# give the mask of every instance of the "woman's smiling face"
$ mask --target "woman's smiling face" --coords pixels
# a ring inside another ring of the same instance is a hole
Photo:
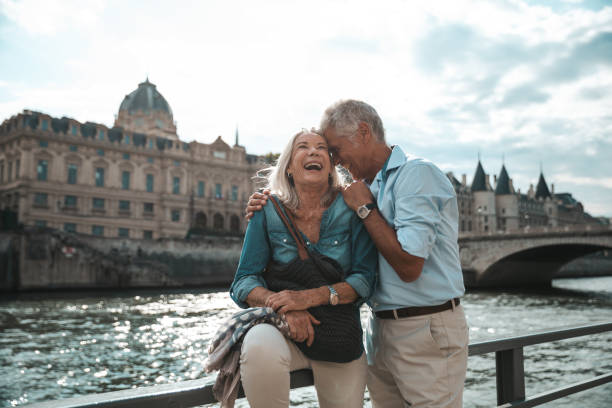
[[[287,174],[292,174],[296,185],[318,185],[327,186],[328,182],[328,178],[331,170],[331,164],[326,140],[320,135],[312,133],[306,133],[301,135],[294,141],[290,164],[287,170]]]

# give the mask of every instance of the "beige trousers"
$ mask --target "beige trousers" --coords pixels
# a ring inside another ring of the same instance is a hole
[[[362,407],[367,373],[367,366],[365,353],[358,359],[348,363],[335,363],[310,360],[301,352],[293,342],[285,338],[274,326],[267,324],[259,324],[250,329],[244,339],[241,351],[240,368],[243,387],[250,406],[254,408],[285,408],[289,406],[290,372],[296,370],[308,368],[312,369],[320,408],[345,408]]]
[[[367,330],[366,347],[368,354],[368,378],[367,383],[373,408],[392,408],[409,407],[413,408],[432,407],[454,408],[462,407],[462,397],[467,366],[468,332],[464,311],[460,305],[453,309],[429,315],[397,319],[381,319],[371,316]]]

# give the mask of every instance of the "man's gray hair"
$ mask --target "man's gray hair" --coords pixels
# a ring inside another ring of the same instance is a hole
[[[297,138],[305,134],[319,134],[313,130],[303,129],[291,138],[280,155],[275,166],[269,167],[259,171],[267,181],[266,188],[270,189],[272,194],[276,194],[287,208],[293,210],[297,209],[300,204],[299,197],[295,188],[289,181],[287,173],[291,161],[294,145]],[[321,204],[326,207],[331,204],[335,196],[335,192],[343,185],[341,176],[340,176],[336,167],[332,164],[331,169],[331,181],[326,192],[321,199]],[[330,163],[333,163],[330,155]]]
[[[373,134],[379,142],[385,142],[385,131],[380,117],[374,108],[368,104],[364,102],[356,100],[340,100],[326,109],[321,120],[320,131],[323,135],[329,129],[334,129],[338,136],[352,136],[357,130],[360,122],[364,122],[369,125]]]

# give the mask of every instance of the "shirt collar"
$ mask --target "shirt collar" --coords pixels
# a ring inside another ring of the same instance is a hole
[[[375,180],[380,181],[386,182],[389,172],[394,169],[399,167],[407,161],[406,156],[402,149],[398,145],[392,146],[392,151],[382,168],[375,177]]]

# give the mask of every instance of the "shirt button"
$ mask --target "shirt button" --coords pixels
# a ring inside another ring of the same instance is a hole
[[[335,245],[339,244],[338,243],[338,241],[336,240],[332,243]]]
[[[285,239],[284,237],[283,242],[286,243],[287,241],[286,237]]]
[[[305,243],[308,245],[310,245],[310,242]]]

